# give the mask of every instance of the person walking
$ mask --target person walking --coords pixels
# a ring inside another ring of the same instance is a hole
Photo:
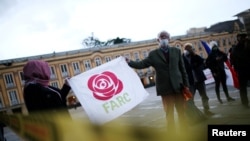
[[[205,59],[195,53],[193,45],[190,43],[186,43],[184,46],[183,60],[184,60],[186,70],[188,75],[190,87],[190,91],[192,92],[194,98],[197,89],[201,98],[204,112],[205,115],[210,116],[215,114],[210,111],[209,102],[208,104],[209,99],[206,92],[206,87],[205,83],[206,77],[203,71],[205,67]]]
[[[27,62],[23,68],[23,70],[25,82],[23,93],[23,95],[26,107],[28,111],[28,113],[49,112],[60,112],[64,113],[68,116],[70,116],[67,107],[66,103],[66,99],[67,95],[71,89],[71,87],[67,84],[67,80],[61,89],[56,88],[49,85],[50,77],[50,69],[48,63],[44,61],[40,60],[31,60]]]
[[[238,77],[239,82],[239,86],[241,102],[244,107],[249,108],[249,102],[247,94],[247,88],[248,82],[250,79],[250,42],[247,38],[247,34],[245,33],[241,33],[237,35],[237,39],[238,43],[232,48],[231,57],[231,61],[232,65],[236,72]]]
[[[227,60],[228,59],[227,54],[221,51],[218,47],[217,42],[213,41],[210,42],[211,51],[208,56],[206,60],[206,67],[208,67],[211,71],[212,74],[215,81],[215,89],[217,98],[220,103],[223,104],[223,101],[221,100],[220,93],[220,84],[222,84],[222,87],[227,99],[227,101],[234,101],[236,100],[229,96],[228,89],[226,83],[227,76],[226,75],[225,68],[225,64],[224,64]]]
[[[179,122],[180,128],[179,128],[181,132],[187,132],[187,126],[185,114],[185,102],[184,97],[182,93],[182,85],[189,87],[188,78],[185,68],[180,48],[174,47],[170,47],[169,43],[170,39],[170,34],[166,31],[162,31],[157,35],[157,40],[159,44],[159,48],[152,50],[146,58],[140,61],[134,61],[126,59],[130,67],[137,69],[141,69],[146,68],[151,66],[155,69],[156,73],[156,86],[157,96],[161,96],[162,101],[165,112],[166,112],[167,130],[170,134],[176,134],[176,127],[174,117],[174,107],[176,108],[178,115]]]

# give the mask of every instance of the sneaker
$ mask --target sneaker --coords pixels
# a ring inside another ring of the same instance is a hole
[[[227,100],[228,102],[233,101],[235,101],[235,99],[231,97],[227,98]]]

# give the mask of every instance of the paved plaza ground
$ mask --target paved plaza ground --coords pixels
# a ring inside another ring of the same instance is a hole
[[[207,92],[210,99],[209,102],[211,110],[216,115],[209,117],[204,121],[198,124],[190,126],[190,130],[193,138],[198,140],[205,141],[207,140],[207,126],[215,124],[218,125],[240,125],[242,124],[250,126],[250,109],[244,108],[241,104],[238,90],[234,88],[229,86],[230,95],[237,100],[232,102],[227,102],[224,94],[221,89],[221,96],[224,103],[220,104],[217,100],[214,88],[214,84],[208,84],[207,87]],[[118,118],[111,122],[118,123],[122,125],[131,126],[150,128],[160,130],[164,132],[166,125],[166,119],[165,114],[163,110],[162,103],[160,97],[156,96],[155,86],[147,88],[146,89],[150,94],[148,98],[131,110]],[[77,107],[79,108],[69,110],[73,119],[87,119],[86,115],[81,107]],[[8,141],[21,141],[17,134],[14,133],[10,128],[6,127],[5,130],[5,136]],[[202,105],[200,97],[198,93],[196,93],[195,98],[195,103],[202,112]],[[250,100],[250,92],[248,96]]]

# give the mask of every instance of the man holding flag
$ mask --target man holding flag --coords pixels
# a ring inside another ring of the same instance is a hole
[[[186,116],[185,118],[184,101],[185,103],[184,97],[182,94],[182,90],[183,86],[189,87],[188,76],[186,72],[180,48],[174,47],[169,46],[170,35],[167,31],[163,31],[158,34],[157,40],[159,44],[159,48],[156,49],[150,52],[148,56],[143,60],[137,62],[128,60],[127,61],[130,66],[137,69],[141,69],[153,66],[156,72],[156,86],[157,96],[161,96],[164,109],[166,113],[167,126],[167,130],[171,135],[175,135],[176,131],[174,116],[174,108],[175,106],[178,113],[179,124],[182,133],[187,133]]]

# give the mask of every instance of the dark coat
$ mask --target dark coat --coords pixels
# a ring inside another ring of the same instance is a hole
[[[232,47],[231,58],[230,57],[231,61],[231,62],[233,66],[236,71],[241,70],[247,70],[249,73],[250,69],[250,44],[249,42],[249,47],[248,47],[244,44],[237,44],[236,46]]]
[[[225,64],[224,64],[228,59],[227,54],[223,52],[218,49],[219,50],[214,51],[212,50],[208,56],[206,60],[206,66],[210,69],[213,74],[218,74],[224,72],[225,74]],[[216,59],[219,58],[221,59]]]
[[[183,55],[183,59],[185,64],[185,66],[188,76],[190,85],[193,85],[195,82],[194,77],[196,78],[197,82],[204,82],[206,79],[206,77],[203,71],[205,66],[205,60],[200,56],[196,54],[192,55],[190,55],[190,63],[187,58]],[[196,76],[193,76],[194,75]]]
[[[132,67],[137,69],[141,69],[153,66],[156,72],[156,87],[157,95],[160,95],[166,92],[170,89],[173,89],[176,93],[180,93],[181,91],[181,84],[182,84],[189,87],[188,78],[185,68],[183,60],[180,49],[176,47],[169,47],[169,74],[166,69],[168,64],[163,52],[160,48],[154,50],[149,53],[148,57],[141,61],[135,62],[136,61],[131,61],[127,64]],[[169,85],[169,81],[172,87],[171,88],[167,87],[167,82]],[[167,79],[170,78],[169,80]]]
[[[57,111],[63,109],[67,109],[66,100],[67,95],[69,92],[71,88],[69,86],[65,85],[63,86],[61,90],[57,88],[50,86],[48,88],[37,83],[36,84],[32,83],[30,84],[24,88],[24,98],[26,106],[28,110],[28,112],[34,112],[49,111],[47,110],[53,111]],[[54,92],[57,91],[58,93]],[[59,92],[60,96],[58,94]]]

